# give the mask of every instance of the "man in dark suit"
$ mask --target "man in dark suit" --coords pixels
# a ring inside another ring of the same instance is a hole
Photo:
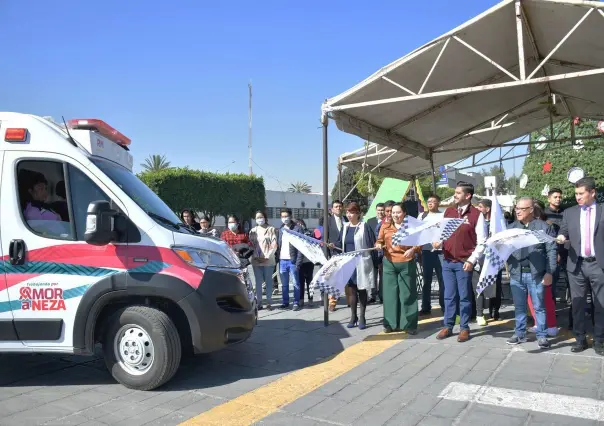
[[[326,235],[328,244],[335,244],[338,240],[344,224],[347,220],[343,212],[343,204],[339,199],[332,202],[332,213],[329,217],[328,222],[324,228]],[[330,296],[329,310],[333,312],[336,309],[337,301],[334,296]],[[339,253],[336,249],[330,249],[330,254],[333,255]],[[347,301],[349,292],[348,287],[346,288]]]
[[[332,204],[332,213],[329,217],[327,226],[325,228],[325,232],[327,232],[327,242],[333,244],[334,244],[338,241],[340,233],[343,227],[343,225],[347,220],[343,212],[343,203],[339,200],[335,200]],[[332,250],[332,254],[334,253]]]
[[[380,302],[382,302],[381,280],[382,274],[382,263],[383,253],[378,253],[378,265],[374,271],[374,284],[371,291],[371,296],[367,304],[372,304],[376,302],[376,298],[379,298]],[[379,232],[379,227],[385,217],[385,203],[378,203],[376,206],[376,216],[367,220],[367,224],[374,233],[375,235],[375,239],[377,239]]]
[[[581,352],[588,348],[585,327],[585,307],[588,291],[592,291],[595,309],[594,316],[594,349],[597,354],[604,356],[604,228],[602,210],[602,204],[596,204],[596,185],[593,177],[585,177],[575,182],[575,195],[578,205],[564,210],[558,242],[563,243],[568,240],[569,246],[567,268],[572,300],[573,328],[576,338],[576,343],[571,347],[571,352]]]

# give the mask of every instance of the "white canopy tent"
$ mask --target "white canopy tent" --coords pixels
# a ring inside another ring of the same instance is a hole
[[[355,86],[341,94],[325,101],[321,111],[334,121],[339,129],[369,141],[368,147],[340,156],[340,163],[357,169],[365,164],[370,168],[377,167],[385,175],[407,179],[516,139],[569,117],[604,119],[604,3],[578,0],[505,0],[480,15],[385,67]]]
[[[604,2],[577,0],[504,0],[482,14],[388,65],[342,94],[326,100],[322,106],[324,177],[323,183],[324,203],[327,206],[328,182],[328,122],[332,119],[341,131],[358,136],[368,142],[365,148],[340,156],[340,164],[366,170],[377,169],[386,176],[409,179],[427,172],[434,172],[436,167],[449,164],[517,139],[533,131],[550,126],[549,139],[539,143],[566,141],[553,134],[553,123],[573,117],[604,120]],[[571,141],[574,135],[574,122],[571,118]],[[602,136],[594,135],[580,138],[585,140]],[[327,225],[328,215],[326,208],[323,219]],[[329,319],[325,305],[325,323]]]

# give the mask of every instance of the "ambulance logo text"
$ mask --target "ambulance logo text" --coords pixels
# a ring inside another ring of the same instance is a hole
[[[22,310],[43,311],[50,311],[67,310],[63,296],[63,289],[55,287],[49,288],[40,288],[22,287],[20,290],[20,300],[22,304]]]

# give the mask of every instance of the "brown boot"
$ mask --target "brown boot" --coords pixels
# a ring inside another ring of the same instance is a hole
[[[469,330],[461,330],[458,336],[457,341],[461,343],[467,342],[470,338],[470,334]]]
[[[446,328],[441,329],[441,331],[437,334],[436,338],[439,340],[442,340],[452,336],[452,332],[450,329],[445,327]]]

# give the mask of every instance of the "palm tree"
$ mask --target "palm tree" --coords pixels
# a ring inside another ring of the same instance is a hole
[[[299,181],[296,182],[291,184],[288,190],[289,192],[298,193],[310,193],[311,191],[311,187],[308,183]]]
[[[166,159],[165,155],[160,155],[154,154],[146,158],[144,163],[141,164],[141,168],[142,166],[145,171],[152,171],[154,172],[170,168],[170,162]]]

